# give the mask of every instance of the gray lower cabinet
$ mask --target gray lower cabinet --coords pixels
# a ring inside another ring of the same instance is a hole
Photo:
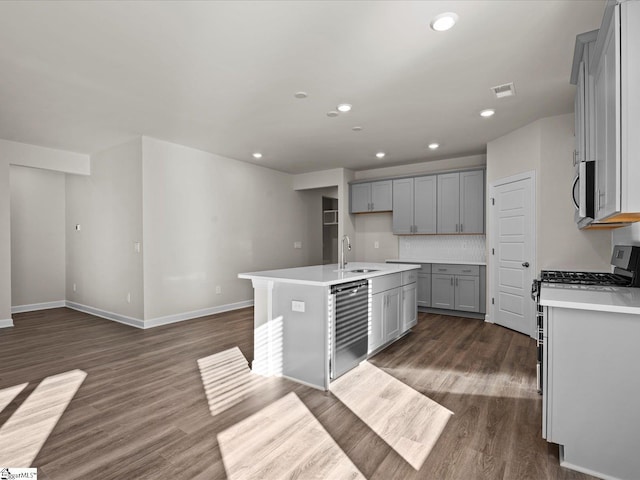
[[[478,266],[443,264],[434,264],[432,267],[432,283],[431,306],[434,308],[447,309],[470,312],[480,312],[481,308],[480,304],[481,300],[480,289],[480,269]]]
[[[379,212],[392,210],[392,180],[381,181],[353,184],[350,186],[351,196],[350,207],[351,213]]]
[[[417,305],[423,307],[431,307],[431,273],[423,273],[419,272],[417,276]]]
[[[403,332],[416,325],[417,323],[417,284],[416,282],[403,286],[401,291],[402,309],[401,307],[402,319],[401,331]]]
[[[371,321],[368,346],[368,353],[371,353],[391,340],[399,336],[402,322],[401,313],[401,288],[402,278],[400,273],[387,275],[371,279],[372,301]]]
[[[432,274],[431,283],[432,288],[431,297],[431,305],[434,308],[449,309],[454,309],[455,303],[455,295],[454,276],[446,274]]]
[[[395,289],[382,293],[386,298],[386,302],[383,308],[383,321],[385,337],[384,342],[389,342],[400,335],[402,323],[401,322],[401,288],[395,288]]]
[[[455,310],[474,312],[480,312],[479,299],[479,277],[469,276],[455,276]]]

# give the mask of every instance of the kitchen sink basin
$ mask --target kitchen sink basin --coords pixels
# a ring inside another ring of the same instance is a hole
[[[376,269],[372,269],[362,268],[364,269],[359,269],[349,270],[350,273],[366,273],[380,271]]]

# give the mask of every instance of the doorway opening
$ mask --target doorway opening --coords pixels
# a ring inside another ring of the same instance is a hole
[[[323,264],[332,264],[338,262],[338,199],[322,196],[322,217],[323,221],[322,232],[322,242]]]

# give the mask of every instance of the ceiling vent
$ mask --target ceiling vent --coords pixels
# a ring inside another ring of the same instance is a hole
[[[491,87],[491,90],[494,94],[497,99],[511,96],[515,96],[515,88],[513,82],[511,83],[505,84],[497,86]]]

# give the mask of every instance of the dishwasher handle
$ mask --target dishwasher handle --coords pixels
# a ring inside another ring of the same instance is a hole
[[[362,280],[360,281],[352,282],[341,284],[333,285],[331,288],[331,294],[343,294],[343,296],[347,291],[351,291],[351,295],[356,294],[361,287],[368,287],[368,280]]]

